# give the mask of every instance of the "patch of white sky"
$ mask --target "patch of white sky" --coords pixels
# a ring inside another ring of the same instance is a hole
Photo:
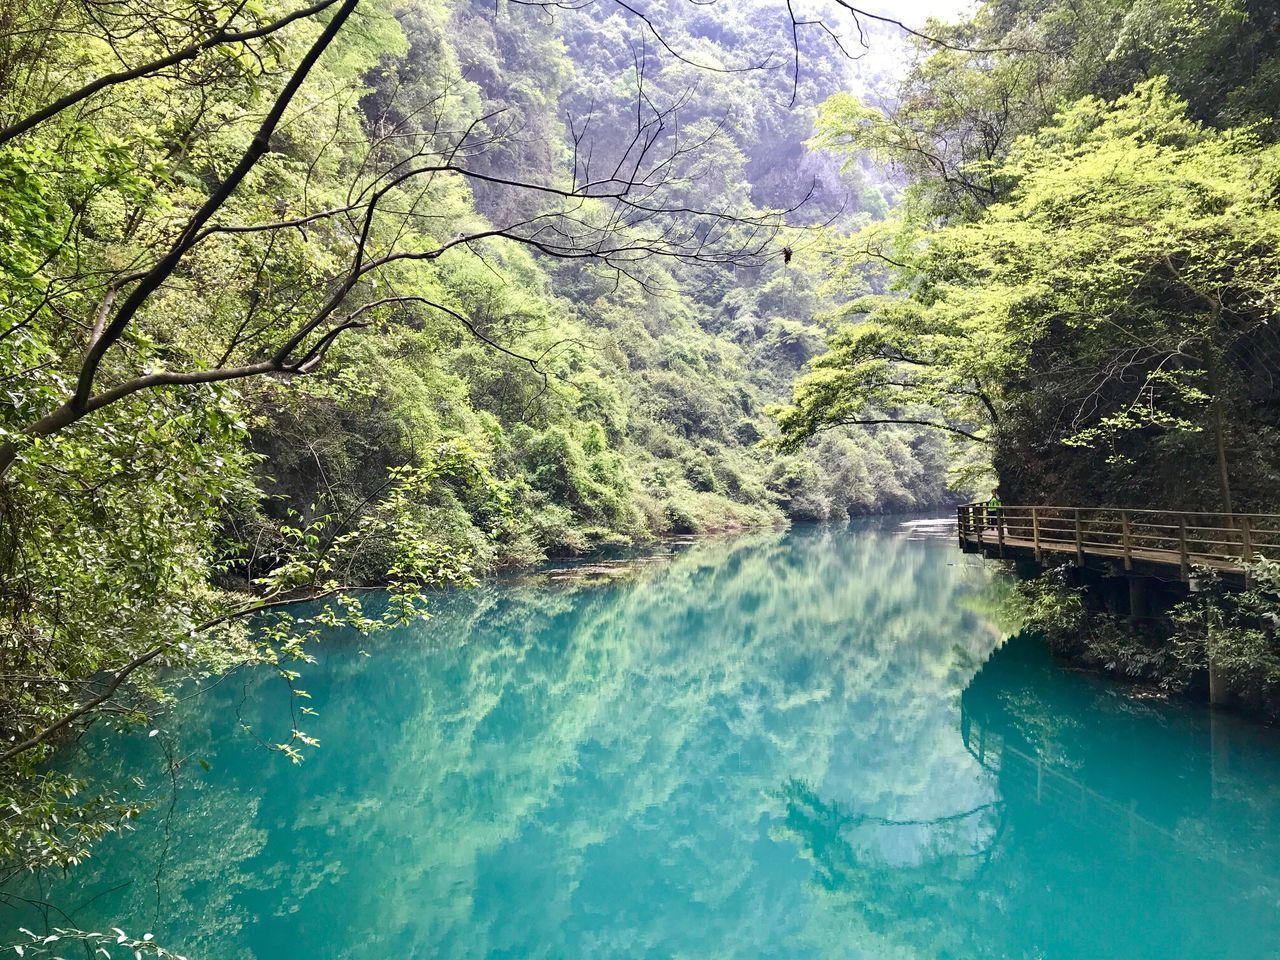
[[[809,21],[810,25],[802,31],[803,57],[826,56],[844,60],[848,89],[872,103],[880,103],[892,96],[898,80],[912,61],[934,49],[914,42],[908,30],[928,34],[930,19],[955,22],[973,15],[985,0],[791,0],[789,5],[780,0],[688,0],[698,4],[744,4],[755,16],[784,23],[789,8],[800,21]],[[820,21],[839,41],[823,35],[813,21]],[[783,50],[780,37],[779,49],[773,52],[780,57],[791,52]]]
[[[848,12],[830,4],[830,0],[810,0],[816,9],[826,10],[823,19],[843,36],[847,48],[857,56],[848,64],[848,75],[851,88],[873,103],[890,94],[896,77],[900,76],[910,61],[919,54],[919,47],[913,52],[904,31],[888,23],[874,21],[864,17],[861,21],[866,33],[866,46],[856,42],[857,30],[852,26]],[[927,25],[930,18],[953,22],[973,14],[982,0],[854,0],[859,9],[900,23],[915,30],[927,32]]]
[[[868,11],[898,20],[914,28],[922,27],[927,18],[934,17],[946,20],[953,20],[972,12],[975,5],[974,0],[897,0],[891,3],[869,3],[864,6]]]

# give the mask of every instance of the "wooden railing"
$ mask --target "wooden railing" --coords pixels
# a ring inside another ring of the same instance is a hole
[[[1179,567],[1184,580],[1194,565],[1233,569],[1260,558],[1280,560],[1280,514],[1233,514],[1106,508],[1006,505],[993,512],[980,502],[958,507],[958,525],[961,542],[1031,550],[1039,560],[1044,552],[1073,555],[1081,565],[1089,555],[1120,560],[1128,571],[1137,560]]]

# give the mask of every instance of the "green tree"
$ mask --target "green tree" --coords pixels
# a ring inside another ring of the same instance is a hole
[[[1085,97],[1015,144],[994,172],[1005,194],[975,217],[939,226],[905,217],[887,240],[880,227],[848,240],[849,261],[889,273],[895,290],[853,299],[846,312],[866,319],[842,329],[797,388],[795,404],[780,416],[786,438],[794,445],[825,426],[892,419],[932,422],[962,439],[994,445],[999,472],[1024,496],[1088,496],[1230,511],[1237,503],[1265,504],[1274,474],[1274,433],[1257,364],[1277,349],[1272,333],[1280,227],[1274,199],[1277,152],[1250,128],[1214,131],[1187,117],[1187,104],[1157,78],[1112,103]]]

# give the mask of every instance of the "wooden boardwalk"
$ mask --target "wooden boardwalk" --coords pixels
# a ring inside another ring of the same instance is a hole
[[[1218,514],[1130,509],[1011,505],[1000,508],[998,516],[979,503],[959,506],[957,519],[960,546],[967,551],[1008,558],[1031,557],[1041,561],[1047,555],[1072,557],[1078,566],[1111,567],[1133,573],[1191,582],[1197,567],[1216,569],[1227,581],[1244,582],[1246,565],[1263,558],[1280,561],[1280,515],[1256,514]]]

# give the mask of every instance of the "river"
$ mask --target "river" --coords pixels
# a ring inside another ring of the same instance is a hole
[[[293,697],[271,670],[248,671],[204,684],[150,735],[89,734],[62,762],[141,779],[154,804],[131,833],[104,841],[91,862],[37,890],[85,927],[119,926],[200,960],[384,960],[391,958],[868,958],[1068,960],[1280,957],[1280,747],[1275,731],[1108,683],[1053,663],[1035,637],[1019,635],[1003,601],[1010,587],[991,564],[897,521],[872,521],[681,544],[611,569],[556,567],[439,598],[432,620],[374,639],[332,635],[298,681],[316,714],[296,721],[321,743],[298,766],[258,742],[288,739]],[[39,915],[1,908],[6,927],[43,923]]]

